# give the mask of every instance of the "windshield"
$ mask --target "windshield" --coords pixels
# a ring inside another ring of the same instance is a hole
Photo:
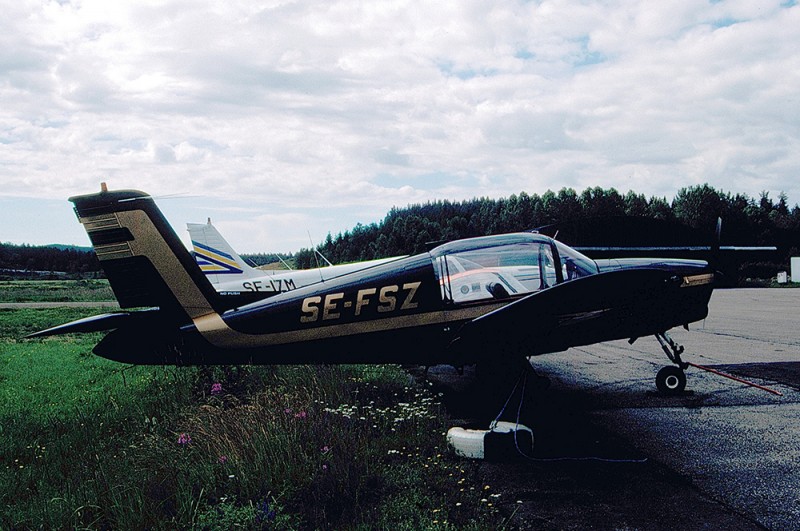
[[[595,262],[577,251],[567,246],[560,242],[555,241],[561,262],[564,275],[564,280],[570,280],[598,273],[599,270]]]

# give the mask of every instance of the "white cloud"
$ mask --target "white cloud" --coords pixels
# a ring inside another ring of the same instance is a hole
[[[415,1],[381,2],[114,2],[88,0],[71,2],[16,2],[4,9],[0,35],[0,195],[59,198],[96,189],[98,181],[146,190],[156,195],[183,193],[272,209],[273,216],[298,210],[320,234],[379,219],[390,206],[438,198],[459,199],[572,187],[602,186],[672,197],[680,187],[707,181],[719,188],[756,195],[763,189],[787,192],[792,203],[800,201],[798,137],[800,69],[800,8],[777,1],[666,2],[447,2],[434,5]],[[291,223],[282,234],[304,246],[306,229],[292,231]]]

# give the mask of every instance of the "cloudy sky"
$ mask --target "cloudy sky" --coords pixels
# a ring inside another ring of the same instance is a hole
[[[488,1],[416,2],[173,0],[146,2],[0,0],[0,241],[33,244],[60,243],[89,244],[65,198],[98,190],[102,180],[112,189],[135,188],[153,194],[179,233],[185,233],[185,222],[202,222],[209,216],[240,252],[293,251],[355,225],[380,220],[390,207],[436,199],[458,200],[594,186],[672,198],[681,187],[707,182],[719,189],[751,195],[787,193],[792,206],[800,200],[800,8],[795,1]]]

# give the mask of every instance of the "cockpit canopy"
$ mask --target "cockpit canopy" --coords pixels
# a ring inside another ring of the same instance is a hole
[[[594,262],[568,246],[542,235],[531,233],[517,233],[468,239],[442,245],[433,249],[431,253],[443,300],[450,304],[459,304],[492,299],[507,299],[546,289],[556,284],[596,273],[598,269]]]

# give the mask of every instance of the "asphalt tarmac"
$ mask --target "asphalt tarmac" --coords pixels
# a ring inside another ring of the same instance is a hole
[[[712,297],[709,317],[686,330],[671,330],[672,337],[687,348],[682,359],[730,373],[781,392],[782,397],[691,367],[687,371],[687,391],[676,397],[661,396],[655,389],[655,373],[669,362],[654,338],[641,338],[633,344],[621,341],[573,349],[530,359],[542,379],[529,379],[519,416],[535,430],[534,458],[521,458],[505,463],[479,463],[476,481],[488,484],[510,528],[535,529],[800,529],[800,289],[717,290]],[[468,377],[456,377],[443,369],[429,377],[446,388],[445,400],[453,415],[467,422],[485,422],[485,412],[475,415],[475,390]],[[503,416],[507,421],[516,418],[519,401],[512,398]]]

